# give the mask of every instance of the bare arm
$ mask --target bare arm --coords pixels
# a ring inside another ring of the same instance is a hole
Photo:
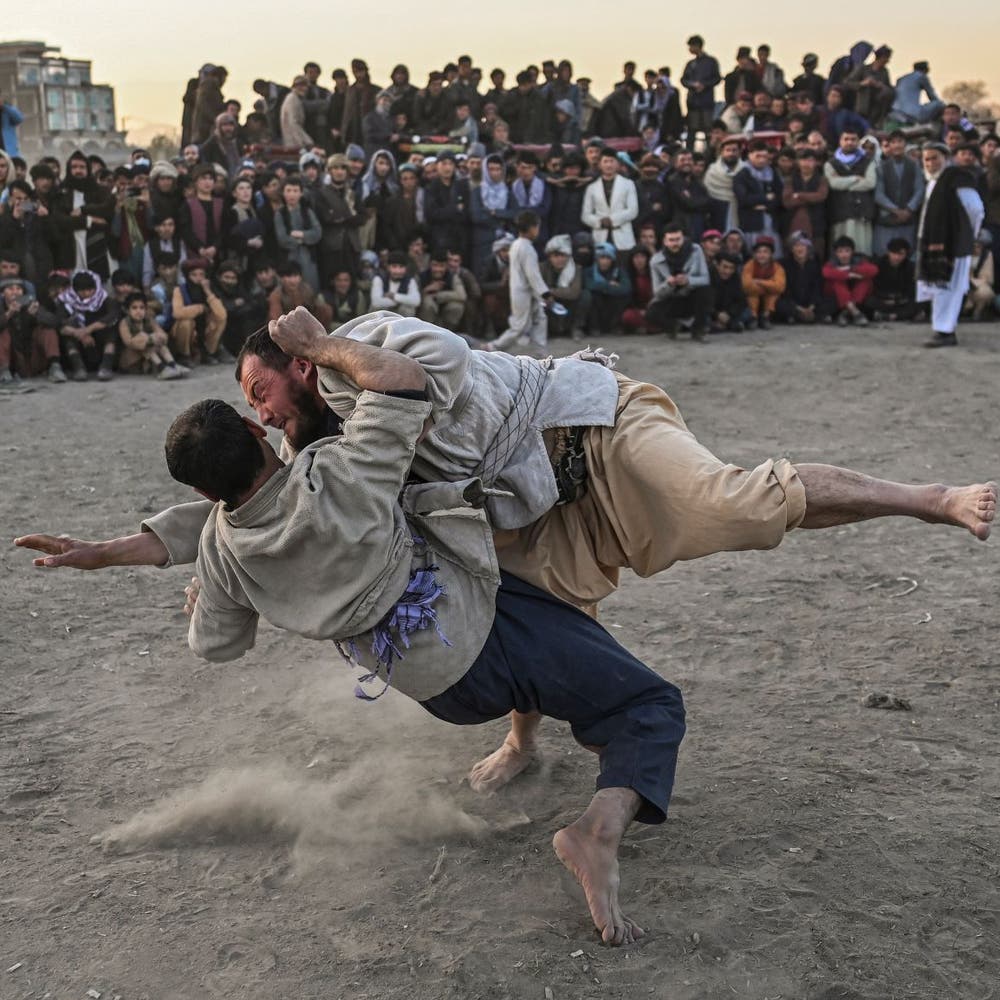
[[[308,360],[318,367],[333,369],[340,372],[360,389],[381,392],[400,390],[425,390],[426,377],[420,363],[398,352],[362,343],[345,337],[329,336],[320,322],[303,307],[298,307],[292,312],[268,323],[271,339],[288,354]]]
[[[46,554],[33,560],[33,565],[44,568],[73,568],[83,570],[95,570],[113,566],[142,565],[162,566],[170,560],[168,550],[156,534],[148,531],[98,542],[88,542],[68,537],[45,534],[33,534],[20,537],[13,540],[16,546],[35,550]]]

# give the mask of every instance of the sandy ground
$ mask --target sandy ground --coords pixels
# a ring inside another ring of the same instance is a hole
[[[634,828],[622,852],[625,910],[649,930],[642,945],[614,951],[599,947],[580,898],[568,893],[549,840],[587,804],[596,767],[559,724],[544,727],[544,762],[496,798],[480,799],[463,782],[468,766],[500,741],[505,727],[447,728],[396,694],[370,706],[353,700],[351,676],[332,649],[263,628],[255,651],[238,663],[213,667],[196,660],[184,644],[183,568],[86,574],[33,570],[26,552],[0,547],[0,998],[79,998],[92,988],[108,999],[191,1000],[208,997],[346,998],[617,998],[986,998],[1000,996],[1000,771],[995,760],[1000,724],[996,549],[956,530],[896,520],[793,535],[775,552],[716,556],[645,582],[629,577],[601,614],[614,635],[685,692],[689,724],[668,824]],[[709,347],[653,339],[612,341],[626,371],[667,385],[701,438],[723,456],[748,464],[768,455],[828,461],[907,481],[971,481],[1000,473],[995,431],[1000,327],[963,328],[963,350],[924,352],[916,329],[793,330],[715,339]],[[3,535],[53,528],[92,538],[132,530],[141,517],[187,495],[167,477],[160,443],[169,418],[197,397],[240,398],[230,373],[203,370],[181,385],[135,378],[0,396]],[[912,712],[862,708],[867,693],[892,693],[912,702]]]

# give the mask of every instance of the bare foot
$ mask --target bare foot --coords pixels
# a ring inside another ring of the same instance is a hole
[[[534,745],[517,747],[509,735],[502,745],[495,751],[474,765],[469,774],[468,779],[471,788],[478,793],[486,794],[495,792],[525,770],[535,757]]]
[[[942,492],[937,504],[937,517],[932,520],[967,528],[978,540],[985,540],[989,537],[996,512],[998,487],[996,483],[991,481],[984,484],[976,484],[964,487],[941,487]]]
[[[554,834],[553,847],[558,858],[583,888],[593,921],[602,938],[603,943],[614,946],[633,944],[644,935],[643,929],[624,916],[619,908],[619,868],[617,856],[618,838],[604,838],[580,825],[580,820]]]

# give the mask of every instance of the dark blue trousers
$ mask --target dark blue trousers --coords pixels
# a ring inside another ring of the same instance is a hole
[[[505,572],[497,595],[495,620],[484,648],[467,673],[446,691],[421,703],[434,717],[458,725],[478,724],[503,717],[513,710],[523,713],[536,712],[569,722],[575,739],[583,745],[601,748],[597,788],[632,788],[643,800],[636,818],[644,823],[661,823],[665,819],[674,779],[678,748],[685,731],[683,701],[679,690],[636,659],[593,619],[567,603]]]

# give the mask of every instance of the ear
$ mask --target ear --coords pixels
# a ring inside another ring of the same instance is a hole
[[[315,365],[310,361],[306,359],[295,357],[291,363],[290,370],[294,378],[305,383],[309,383],[314,380],[316,371]]]
[[[255,421],[245,416],[241,417],[241,418],[254,436],[260,439],[265,438],[267,433],[266,429],[261,425]]]

